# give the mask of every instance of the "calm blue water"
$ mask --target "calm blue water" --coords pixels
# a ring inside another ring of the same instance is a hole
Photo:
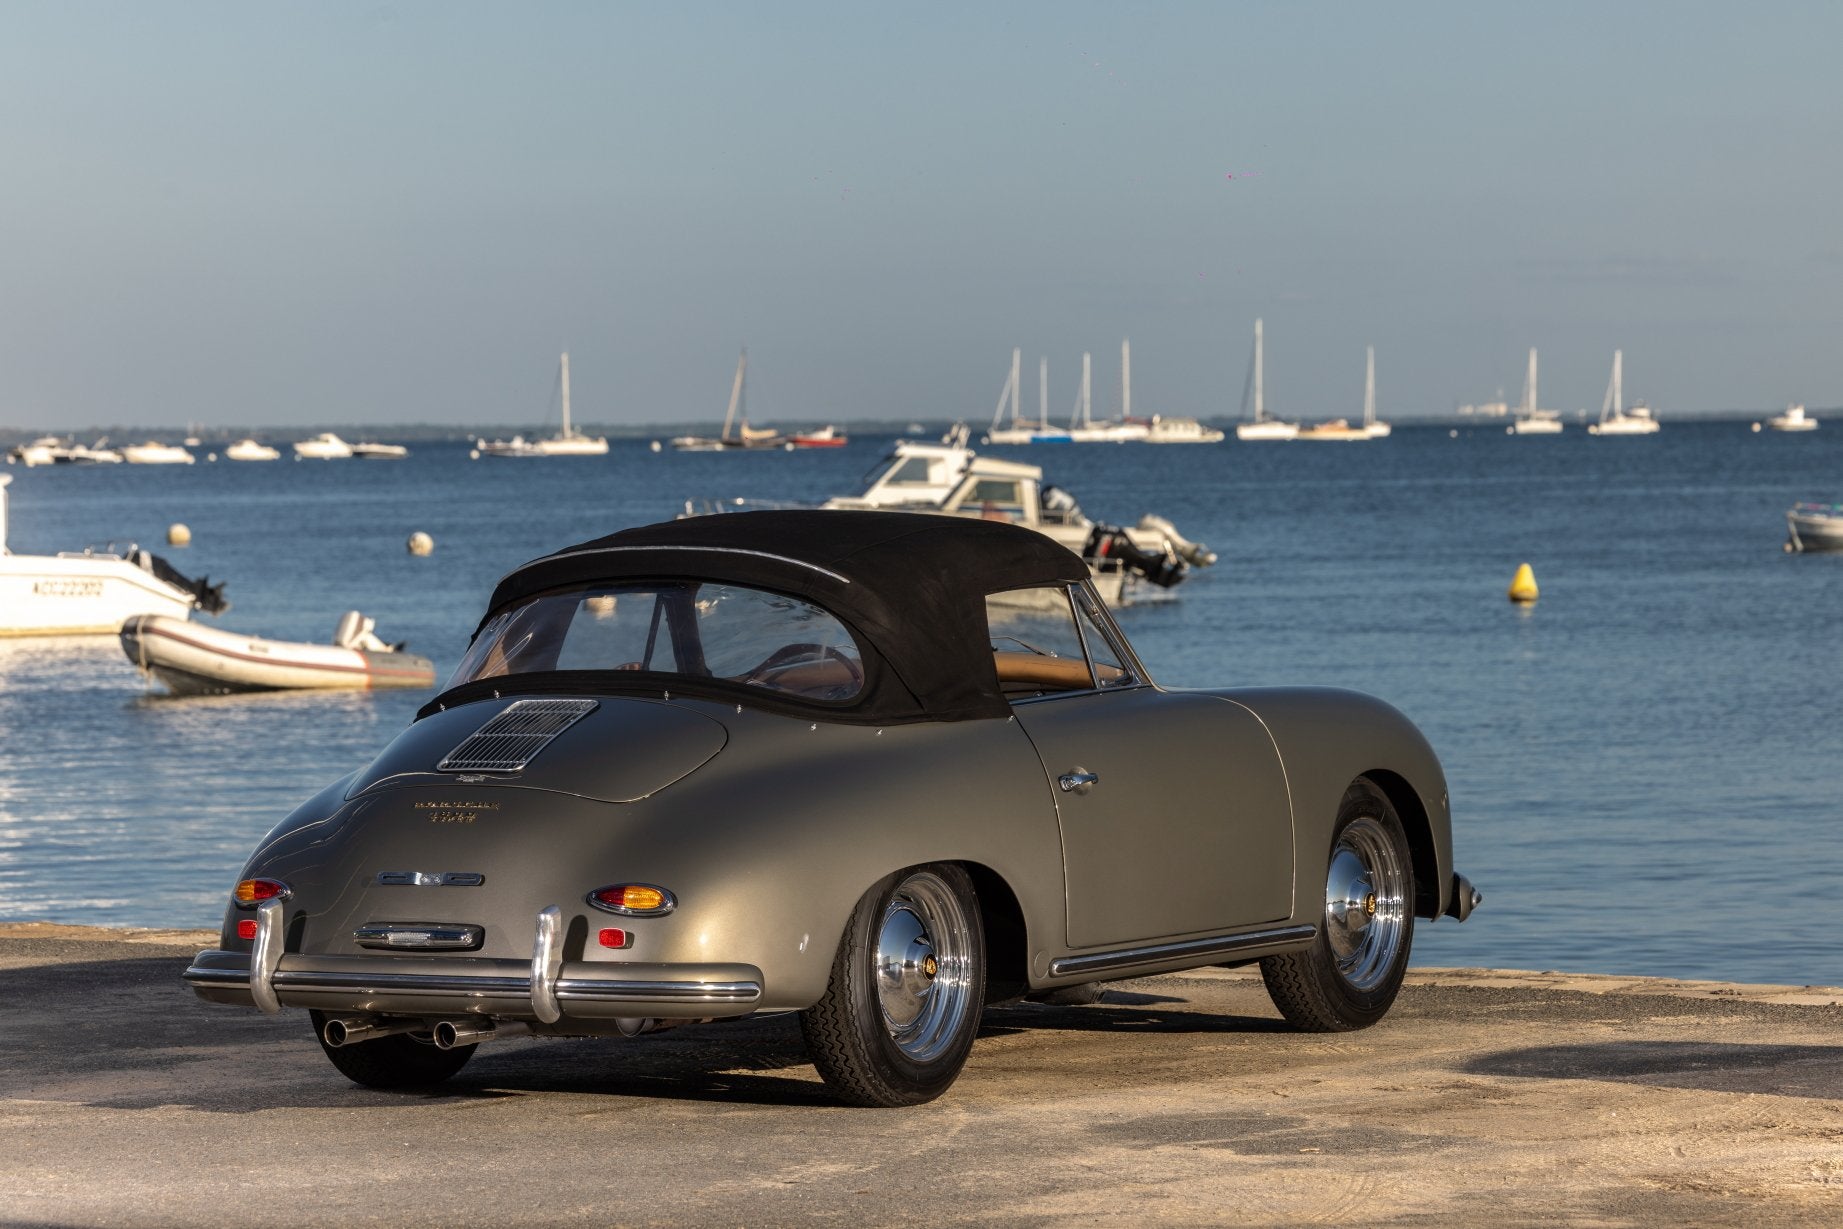
[[[990,451],[1034,460],[1102,520],[1159,511],[1223,556],[1169,602],[1130,608],[1121,619],[1156,677],[1175,685],[1292,682],[1349,685],[1387,697],[1422,725],[1451,778],[1460,866],[1489,896],[1471,922],[1423,927],[1417,961],[1793,982],[1843,983],[1843,896],[1831,883],[1843,835],[1843,723],[1838,712],[1843,557],[1785,555],[1783,513],[1792,501],[1843,495],[1843,422],[1803,437],[1750,433],[1745,424],[1670,424],[1652,439],[1508,438],[1498,429],[1408,428],[1368,445],[1072,446]],[[464,445],[420,445],[407,461],[12,470],[12,548],[46,553],[112,538],[157,542],[173,520],[193,527],[193,547],[165,552],[184,570],[230,580],[228,626],[283,638],[326,639],[347,607],[378,617],[380,631],[453,666],[496,578],[523,560],[569,542],[672,515],[687,497],[813,498],[848,489],[888,443],[863,437],[838,452],[656,455],[626,440],[605,460],[468,461]],[[302,798],[369,758],[408,718],[425,693],[165,700],[151,696],[112,640],[0,642],[0,919],[215,927],[224,891],[258,836]],[[1544,596],[1532,611],[1512,608],[1503,592],[1520,561],[1532,562]],[[403,539],[419,528],[437,539],[432,558],[409,557]]]

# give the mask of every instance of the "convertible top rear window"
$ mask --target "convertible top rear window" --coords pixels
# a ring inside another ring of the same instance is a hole
[[[821,703],[842,703],[857,697],[864,680],[863,655],[848,629],[831,613],[798,598],[737,584],[684,581],[588,584],[558,588],[531,597],[498,613],[484,625],[449,683],[450,688],[485,679],[537,672],[632,672],[739,684]]]

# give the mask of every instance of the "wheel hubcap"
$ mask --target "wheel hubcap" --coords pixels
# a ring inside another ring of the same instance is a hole
[[[1382,983],[1396,959],[1406,936],[1408,922],[1407,873],[1389,836],[1377,820],[1361,816],[1343,830],[1333,851],[1326,876],[1325,932],[1341,977],[1356,990],[1368,991]]]
[[[906,1056],[917,1062],[930,1061],[948,1048],[971,1006],[971,926],[961,902],[942,879],[924,871],[904,880],[886,905],[874,955],[874,978],[878,1003],[889,1037]]]

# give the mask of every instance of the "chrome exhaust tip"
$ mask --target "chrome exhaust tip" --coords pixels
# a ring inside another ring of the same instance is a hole
[[[322,1030],[322,1038],[329,1048],[338,1048],[384,1037],[420,1030],[424,1026],[418,1020],[390,1020],[369,1016],[338,1017],[327,1020]]]
[[[439,1049],[447,1050],[484,1043],[498,1039],[527,1034],[529,1025],[516,1021],[499,1023],[489,1019],[440,1020],[433,1028],[433,1042]]]

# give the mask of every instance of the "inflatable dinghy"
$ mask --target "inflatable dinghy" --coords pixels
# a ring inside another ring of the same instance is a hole
[[[119,639],[127,658],[144,672],[157,678],[175,695],[208,695],[279,689],[333,689],[428,688],[435,684],[434,664],[429,660],[383,642],[372,632],[376,622],[354,611],[342,616],[332,644],[275,641],[222,630],[168,616],[138,615],[125,620]]]

